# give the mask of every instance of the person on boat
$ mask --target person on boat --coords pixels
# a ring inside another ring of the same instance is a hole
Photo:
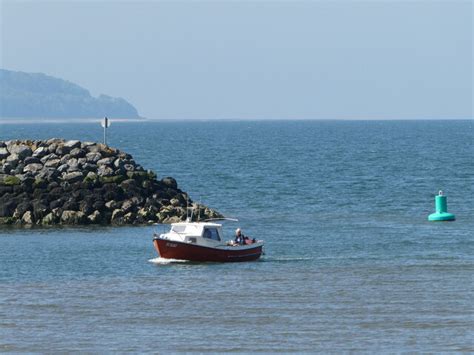
[[[240,245],[251,244],[256,242],[256,240],[255,238],[251,239],[248,237],[243,235],[240,228],[239,227],[236,231],[236,235],[234,241],[234,245]]]
[[[237,228],[235,234],[235,238],[234,240],[235,244],[242,245],[245,243],[245,237],[242,233],[240,228]]]

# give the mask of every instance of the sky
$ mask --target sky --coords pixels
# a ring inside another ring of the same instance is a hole
[[[167,1],[44,1],[0,0],[0,67],[11,70],[39,72],[69,80],[86,88],[95,96],[102,93],[125,98],[137,108],[141,116],[153,119],[454,119],[473,118],[473,2],[457,0],[439,1],[390,0],[368,1],[341,0],[285,1],[248,0],[194,1],[189,0]]]

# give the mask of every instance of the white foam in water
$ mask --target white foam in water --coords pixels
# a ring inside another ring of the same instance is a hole
[[[158,257],[157,258],[149,259],[148,261],[155,264],[160,264],[165,265],[163,264],[178,263],[183,263],[188,262],[187,260],[173,259]]]

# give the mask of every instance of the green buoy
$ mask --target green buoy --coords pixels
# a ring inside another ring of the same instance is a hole
[[[440,190],[438,195],[435,198],[435,206],[436,212],[432,214],[429,215],[428,220],[431,221],[454,221],[455,219],[455,215],[447,212],[447,198],[448,197],[444,196],[443,191]]]

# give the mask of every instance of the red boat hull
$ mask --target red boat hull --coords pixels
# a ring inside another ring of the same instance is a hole
[[[234,247],[230,249],[220,249],[207,247],[191,244],[155,238],[153,241],[155,248],[162,258],[194,261],[201,262],[237,262],[258,260],[262,253],[262,246],[261,244],[255,247],[243,249],[238,247]]]

